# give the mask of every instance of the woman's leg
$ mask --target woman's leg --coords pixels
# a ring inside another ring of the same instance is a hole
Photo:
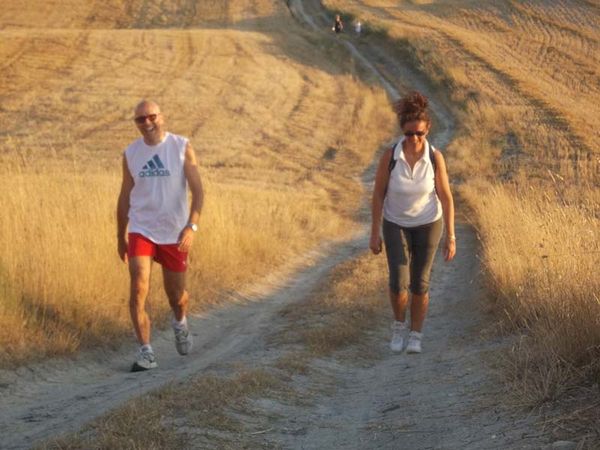
[[[405,322],[406,318],[406,312],[408,304],[408,291],[404,290],[398,293],[393,292],[390,288],[389,296],[395,320],[401,322]]]
[[[443,224],[441,219],[431,224],[411,230],[412,255],[411,262],[411,290],[412,294],[411,305],[411,331],[421,332],[427,314],[429,302],[429,286],[431,271],[439,243],[442,234]]]
[[[406,320],[406,312],[408,304],[409,264],[410,263],[409,246],[405,233],[401,227],[388,221],[384,220],[383,225],[383,234],[389,273],[389,296],[395,320],[403,322]]]
[[[411,305],[411,324],[410,328],[412,332],[413,331],[421,332],[428,309],[429,299],[429,293],[423,294],[412,294]]]

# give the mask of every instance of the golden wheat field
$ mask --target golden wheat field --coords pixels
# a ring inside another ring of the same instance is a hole
[[[115,210],[120,181],[120,158],[127,144],[139,136],[132,122],[132,109],[141,98],[154,99],[161,105],[169,131],[190,137],[198,156],[207,194],[188,277],[196,308],[222,300],[225,292],[235,291],[281,266],[325,239],[342,239],[356,229],[356,212],[362,195],[361,174],[382,141],[390,135],[393,122],[384,91],[357,81],[347,60],[340,60],[333,49],[296,26],[282,1],[159,2],[149,6],[144,2],[8,1],[0,8],[0,159],[3,165],[0,204],[0,364],[8,365],[97,345],[120,345],[118,337],[131,332],[127,309],[128,275],[117,255]],[[166,317],[167,306],[157,282],[150,299],[154,317]]]
[[[596,274],[600,258],[600,27],[600,4],[596,1],[438,1],[326,0],[325,5],[332,11],[342,11],[360,19],[373,29],[382,30],[394,41],[400,57],[410,59],[439,91],[449,94],[457,119],[456,135],[448,150],[449,167],[482,238],[484,266],[499,315],[529,338],[515,346],[515,384],[520,400],[536,403],[557,398],[577,385],[593,385],[597,377],[600,352],[600,278]]]

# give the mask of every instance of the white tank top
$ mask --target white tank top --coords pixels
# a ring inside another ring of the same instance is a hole
[[[187,183],[183,169],[188,139],[171,133],[166,133],[164,140],[159,144],[152,146],[145,144],[142,137],[135,141],[126,149],[125,154],[128,167],[135,184],[130,194],[129,227],[129,233],[139,233],[158,244],[172,244],[177,243],[180,232],[186,226],[189,216],[187,197]]]
[[[383,215],[386,220],[404,227],[414,227],[434,222],[442,217],[442,207],[435,190],[435,172],[431,160],[433,149],[426,140],[423,155],[415,164],[412,170],[406,160],[402,147],[403,138],[395,147],[392,156],[397,161],[390,174],[384,205]]]

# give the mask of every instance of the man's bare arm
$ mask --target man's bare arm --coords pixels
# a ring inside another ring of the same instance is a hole
[[[130,173],[127,163],[125,155],[123,156],[122,173],[122,182],[117,205],[117,229],[118,249],[119,255],[123,261],[127,261],[126,253],[127,249],[127,235],[128,216],[130,205],[130,194],[134,185],[134,180]]]
[[[192,198],[188,223],[198,224],[203,204],[204,193],[195,153],[190,143],[188,143],[185,153],[184,168],[184,173],[192,195]],[[187,252],[191,249],[194,233],[191,228],[186,226],[180,233],[179,244],[179,251]]]
[[[199,220],[203,204],[204,196],[203,187],[198,167],[196,156],[191,144],[188,143],[185,153],[184,170],[185,176],[191,191],[192,199],[190,210],[189,220],[188,222],[197,224]]]

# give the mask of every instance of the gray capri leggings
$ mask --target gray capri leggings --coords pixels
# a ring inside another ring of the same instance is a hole
[[[389,282],[390,290],[396,294],[409,289],[411,293],[420,295],[428,292],[431,271],[434,259],[441,237],[443,229],[443,221],[441,218],[432,223],[416,227],[406,228],[383,219],[383,234],[389,271]]]

